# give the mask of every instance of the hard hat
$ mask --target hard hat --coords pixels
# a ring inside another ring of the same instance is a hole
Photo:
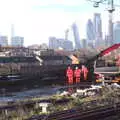
[[[78,69],[78,67],[77,67],[74,69]]]
[[[68,66],[68,70],[69,69],[72,67]]]

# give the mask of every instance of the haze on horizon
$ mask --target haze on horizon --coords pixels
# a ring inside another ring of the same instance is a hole
[[[100,5],[100,7],[98,8],[94,8],[92,3],[85,0],[34,0],[4,0],[0,0],[0,12],[1,16],[0,23],[0,34],[3,35],[8,35],[10,39],[11,33],[11,24],[14,24],[14,29],[15,33],[14,34],[19,36],[19,35],[24,37],[25,39],[25,45],[38,44],[44,43],[48,43],[48,38],[49,36],[53,36],[57,37],[64,38],[65,30],[70,27],[73,22],[76,22],[79,28],[80,36],[80,38],[85,38],[86,36],[86,23],[89,18],[92,18],[94,13],[97,12],[102,14],[102,18],[103,30],[104,34],[107,33],[108,26],[107,25],[108,17],[108,13],[104,5]],[[120,18],[118,7],[114,13],[114,21],[119,21],[120,19]],[[72,35],[70,35],[68,39],[73,40]]]

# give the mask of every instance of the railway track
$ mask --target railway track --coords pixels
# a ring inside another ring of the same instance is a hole
[[[120,103],[116,104],[114,105],[116,106],[107,106],[103,107],[90,110],[86,111],[84,111],[81,109],[72,109],[64,111],[51,114],[47,116],[44,115],[44,117],[42,116],[37,116],[35,118],[35,115],[32,119],[32,117],[29,119],[28,120],[100,120],[104,118],[120,114]],[[42,117],[42,119],[40,118]]]

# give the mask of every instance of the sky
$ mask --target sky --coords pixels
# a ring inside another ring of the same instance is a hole
[[[25,46],[32,45],[30,44],[35,44],[48,43],[48,38],[51,36],[62,38],[65,36],[65,29],[70,28],[73,22],[76,22],[79,28],[80,39],[85,38],[86,38],[86,23],[89,18],[93,18],[93,13],[101,13],[103,22],[102,20],[103,27],[102,28],[105,35],[107,32],[108,14],[106,5],[102,5],[101,4],[99,8],[94,8],[93,6],[93,2],[90,2],[86,0],[0,0],[0,35],[7,35],[10,40],[11,32],[11,26],[13,23],[14,27],[14,35],[19,36],[23,36],[25,40]],[[116,10],[114,13],[114,21],[120,21],[119,8],[116,8]],[[72,35],[73,34],[69,35],[69,39],[72,40]],[[120,4],[119,0],[114,0],[118,2],[115,4]]]

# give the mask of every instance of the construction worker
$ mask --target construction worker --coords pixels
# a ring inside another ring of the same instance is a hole
[[[80,70],[77,66],[74,71],[75,81],[77,83],[81,82],[80,81],[81,73],[81,68]]]
[[[88,69],[83,65],[82,66],[82,71],[84,78],[84,80],[87,80],[88,73]]]
[[[73,84],[73,71],[71,67],[68,67],[66,72],[66,76],[68,81],[68,84]]]

